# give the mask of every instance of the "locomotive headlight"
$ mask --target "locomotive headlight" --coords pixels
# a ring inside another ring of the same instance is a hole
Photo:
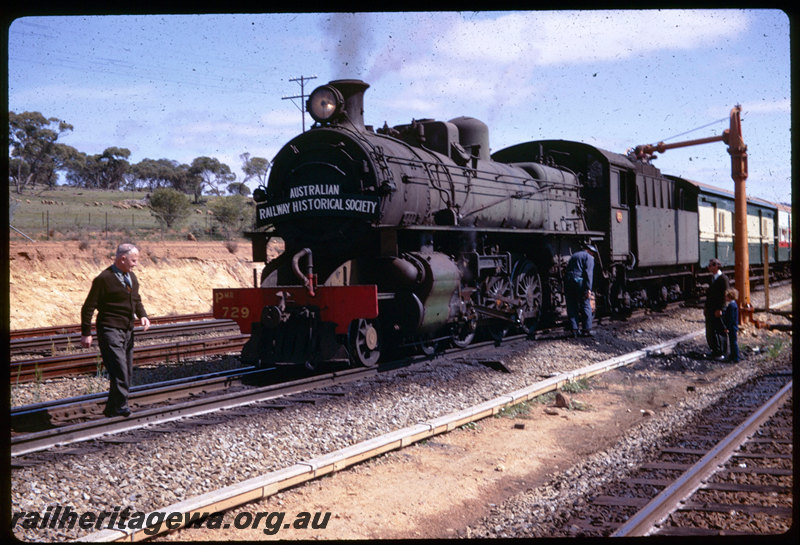
[[[320,122],[325,122],[330,120],[342,111],[344,104],[344,100],[340,92],[336,89],[327,85],[317,88],[312,92],[307,101],[307,110],[315,121]]]

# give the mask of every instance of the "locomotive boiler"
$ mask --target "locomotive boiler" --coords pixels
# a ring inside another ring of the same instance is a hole
[[[293,138],[275,155],[267,185],[255,190],[257,232],[252,233],[254,260],[265,262],[259,287],[214,290],[214,316],[234,319],[251,338],[242,352],[243,362],[262,366],[285,362],[314,367],[318,362],[344,355],[357,365],[375,365],[388,349],[413,345],[430,352],[445,343],[466,346],[483,325],[498,340],[513,328],[532,334],[539,324],[557,319],[562,300],[561,276],[566,260],[583,242],[603,242],[603,230],[588,230],[579,177],[569,169],[546,164],[533,153],[515,158],[515,162],[498,162],[491,159],[488,127],[474,118],[461,117],[447,121],[421,119],[376,130],[363,124],[364,94],[369,85],[359,80],[336,80],[318,88],[308,97],[307,110],[316,122],[311,129]],[[273,236],[285,241],[285,253],[266,263],[266,242]]]

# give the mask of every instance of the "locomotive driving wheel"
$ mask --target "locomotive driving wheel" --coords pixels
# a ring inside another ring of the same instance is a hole
[[[366,367],[372,367],[376,365],[380,357],[380,340],[377,327],[377,323],[373,320],[361,319],[357,319],[351,323],[348,334],[348,349],[351,360],[354,364]]]
[[[511,283],[506,276],[494,276],[488,278],[485,285],[486,303],[486,307],[502,310],[509,310],[508,302],[512,295],[512,288]],[[499,318],[489,320],[488,329],[491,337],[498,345],[507,334],[509,330],[510,322]]]
[[[521,266],[514,279],[514,295],[520,303],[520,309],[523,315],[520,326],[525,334],[530,338],[534,337],[541,316],[543,296],[542,286],[539,274],[534,264],[526,260]]]

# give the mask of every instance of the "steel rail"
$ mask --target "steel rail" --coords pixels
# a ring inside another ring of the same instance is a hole
[[[134,334],[138,340],[162,337],[199,334],[230,329],[238,329],[238,325],[233,320],[214,319],[185,322],[175,322],[152,325],[146,333],[141,326],[134,328]],[[37,352],[60,349],[61,350],[80,347],[81,336],[79,332],[63,333],[41,336],[31,336],[13,339],[11,340],[9,353],[13,354]]]
[[[275,369],[256,369],[252,366],[165,381],[131,387],[129,401],[135,407],[147,403],[155,403],[183,398],[208,392],[213,389],[227,388],[240,383],[246,378],[253,378]],[[98,392],[60,400],[54,400],[11,408],[9,418],[11,431],[21,433],[25,428],[63,421],[100,415],[102,411],[100,404],[106,400],[109,392]]]
[[[610,537],[631,537],[648,535],[686,499],[694,493],[733,453],[768,419],[777,411],[792,391],[792,380],[751,415],[675,481],[649,502],[635,515],[613,533]]]
[[[166,407],[158,407],[135,412],[129,417],[117,417],[91,420],[54,429],[11,437],[10,448],[12,457],[24,455],[54,447],[144,428],[189,417],[282,397],[322,387],[365,378],[378,372],[373,368],[356,368],[313,377],[308,377],[285,383],[264,386],[231,393],[194,400]]]
[[[177,361],[190,357],[231,353],[241,349],[249,338],[249,335],[236,334],[236,335],[149,345],[139,345],[134,348],[134,365],[162,362],[171,358]],[[9,363],[11,385],[23,383],[45,378],[52,378],[68,375],[94,373],[101,367],[101,358],[98,351],[76,354],[68,354]]]
[[[37,328],[31,328],[12,330],[10,333],[10,339],[15,339],[27,337],[34,337],[73,333],[80,333],[81,328],[80,324],[67,324],[69,325],[52,326]],[[206,313],[197,313],[182,315],[161,316],[155,317],[149,317],[152,325],[194,321],[195,320],[206,320],[214,318],[211,312]]]

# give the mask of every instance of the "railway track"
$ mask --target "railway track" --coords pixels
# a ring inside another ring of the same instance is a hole
[[[138,365],[168,361],[180,361],[186,359],[212,355],[233,353],[241,350],[250,335],[234,334],[233,335],[145,345],[140,343],[134,349],[134,366]],[[20,384],[37,380],[74,375],[98,373],[103,363],[98,351],[85,351],[78,353],[68,353],[52,356],[13,361],[9,365],[11,385]],[[226,321],[220,321],[226,323],[192,323],[179,326],[167,326],[170,335],[195,335],[213,332],[218,333],[220,327],[230,326]],[[157,330],[154,335],[162,334]]]
[[[138,341],[189,335],[203,334],[232,331],[238,331],[238,326],[230,320],[220,320],[211,318],[203,320],[174,322],[152,325],[146,332],[139,326],[133,330]],[[77,332],[59,333],[16,338],[11,340],[8,352],[12,355],[31,354],[46,354],[55,355],[60,351],[73,351],[80,348],[81,335],[79,329]]]
[[[98,351],[67,353],[10,362],[10,384],[21,384],[37,380],[74,375],[97,373],[102,365]],[[145,345],[137,344],[134,349],[134,365],[156,363],[164,361],[180,361],[189,358],[238,352],[250,336],[237,334],[221,337]],[[151,327],[148,332],[141,332],[139,327],[135,333],[138,341],[155,338],[206,334],[238,329],[234,321],[216,319],[163,325]],[[67,348],[80,345],[80,332],[53,336],[23,338],[12,342],[11,353],[29,351],[33,348],[52,351],[54,347]],[[550,338],[564,334],[561,326],[537,331],[539,338]],[[523,335],[512,335],[503,339],[504,343],[522,339]],[[432,356],[446,351],[433,348],[427,355]],[[645,312],[634,314],[633,319],[644,317]],[[443,338],[435,341],[448,340]]]
[[[779,534],[788,531],[792,524],[792,380],[766,403],[682,475],[681,479],[666,489],[618,531],[613,536],[660,535],[680,536],[693,535],[730,535]]]
[[[104,436],[199,415],[206,413],[308,392],[339,382],[346,376],[348,381],[360,379],[428,359],[427,354],[383,364],[380,368],[359,368],[339,370],[290,381],[285,384],[271,384],[263,386],[252,386],[271,372],[275,375],[268,380],[279,381],[281,376],[273,369],[263,370],[247,369],[218,373],[213,376],[193,377],[158,384],[136,387],[130,401],[134,411],[131,417],[105,418],[102,414],[106,393],[19,407],[12,410],[11,419],[12,426],[11,453],[15,457]],[[494,341],[476,343],[465,349],[453,349],[447,350],[465,356],[478,353],[493,346]],[[640,351],[621,360],[624,365],[644,355],[647,351]],[[506,339],[506,343],[525,342],[525,335],[516,335]],[[477,361],[491,367],[495,360],[478,357]],[[282,408],[273,403],[269,408]],[[298,373],[297,368],[288,372]]]
[[[737,388],[718,404],[705,411],[658,449],[656,453],[622,480],[607,484],[567,519],[556,535],[574,537],[613,537],[655,535],[705,535],[774,534],[788,531],[792,523],[792,459],[791,368],[784,371],[759,377]]]
[[[32,337],[47,337],[57,335],[76,334],[80,334],[80,324],[72,324],[68,325],[53,326],[37,328],[31,328],[12,330],[9,337],[13,341],[20,339]],[[210,313],[197,313],[181,315],[150,317],[151,325],[155,325],[213,319],[213,315]]]
[[[246,370],[190,381],[179,381],[175,384],[159,384],[139,390],[133,397],[132,405],[149,403],[143,410],[138,410],[129,417],[104,418],[96,400],[72,400],[42,408],[28,407],[22,408],[12,415],[21,425],[39,422],[44,418],[71,413],[70,422],[62,426],[52,420],[48,422],[52,427],[39,431],[11,434],[11,456],[16,457],[47,450],[56,447],[141,429],[168,423],[213,412],[267,401],[307,392],[328,386],[365,378],[376,373],[376,369],[358,368],[345,370],[284,382],[272,383],[261,386],[252,386],[272,370]],[[281,405],[260,405],[255,408],[282,408],[293,401],[289,400]]]

